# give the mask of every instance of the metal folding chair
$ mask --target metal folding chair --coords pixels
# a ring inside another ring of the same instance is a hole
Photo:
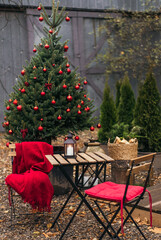
[[[89,198],[94,201],[104,219],[100,225],[103,225],[105,219],[106,223],[106,227],[101,235],[99,239],[102,239],[107,232],[111,239],[120,239],[120,232],[124,233],[123,227],[130,218],[144,239],[147,239],[135,220],[132,216],[132,214],[140,202],[144,197],[145,192],[148,192],[149,196],[150,208],[150,221],[152,227],[152,201],[151,197],[150,192],[146,189],[148,184],[150,174],[155,154],[157,153],[153,153],[147,155],[130,160],[130,166],[129,173],[127,179],[127,184],[118,184],[111,182],[105,182],[97,185],[85,191]],[[145,165],[144,170],[146,170],[147,174],[145,179],[144,186],[137,186],[129,185],[131,175],[132,171],[135,172],[135,170],[139,168],[140,163],[144,161],[149,161]],[[104,213],[100,205],[101,200],[111,206],[114,204],[116,205],[109,209],[111,210],[106,214]],[[116,229],[113,224],[117,216],[121,210],[121,226]],[[123,217],[123,208],[127,214]],[[130,204],[130,210],[126,207]],[[94,216],[98,215],[94,209],[95,213]],[[99,224],[101,219],[99,216]],[[109,217],[110,214],[110,219]]]

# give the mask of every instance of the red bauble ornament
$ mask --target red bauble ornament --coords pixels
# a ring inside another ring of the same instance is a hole
[[[48,49],[49,47],[49,45],[47,44],[45,44],[45,48]]]
[[[65,137],[64,140],[66,141],[68,138],[69,137]]]
[[[39,18],[40,23],[42,20],[43,22],[43,17],[41,15]]]
[[[70,74],[71,72],[71,71],[68,67],[67,69],[67,73]]]
[[[84,110],[87,112],[91,109],[87,106]]]
[[[41,118],[40,121],[43,121],[43,118]]]
[[[86,79],[85,81],[84,79],[84,85],[88,84],[87,83]]]
[[[70,21],[70,18],[68,16],[64,19],[68,22]]]
[[[38,78],[35,76],[34,79],[35,80]]]
[[[41,96],[45,96],[46,93],[43,91],[41,92]]]
[[[66,83],[65,85],[64,83],[63,88],[66,89],[67,87]]]
[[[81,104],[80,106],[78,103],[77,108],[81,108]]]
[[[29,83],[27,82],[25,82],[25,86],[28,87],[29,85]]]
[[[80,116],[81,112],[79,109],[77,112]]]
[[[89,101],[92,99],[88,98],[88,102]]]
[[[25,89],[23,89],[25,88],[21,89],[21,93],[25,93]]]
[[[101,124],[99,122],[97,125],[97,128],[101,128]]]
[[[18,105],[17,108],[18,111],[22,111],[22,106],[20,105]]]
[[[9,122],[8,121],[4,123],[6,124],[4,125],[9,126]]]
[[[66,67],[69,68],[70,66],[69,62],[68,64],[67,62]]]
[[[63,72],[60,68],[59,73],[60,75],[64,73]]]
[[[79,86],[82,84],[78,83]]]
[[[60,115],[56,118],[59,120],[63,119],[62,118]]]
[[[94,131],[94,127],[92,125],[90,128],[91,131]]]
[[[12,99],[9,99],[10,104],[12,101]]]
[[[19,102],[15,99],[13,102],[14,105],[17,105],[18,103]]]
[[[68,107],[66,110],[66,112],[70,112],[71,111]]]
[[[25,75],[25,71],[24,69],[21,71],[21,75]]]
[[[10,110],[10,106],[7,106],[6,109],[9,110]]]
[[[21,88],[19,88],[19,91],[21,91]]]
[[[10,135],[11,133],[12,135],[13,131],[11,129],[8,131]]]
[[[52,64],[53,67],[55,67],[55,64]]]
[[[86,98],[86,95],[83,96]]]
[[[39,109],[38,106],[35,106],[34,109],[34,111],[37,111]]]
[[[7,119],[5,115],[4,120],[6,120]]]
[[[66,45],[64,47],[64,51],[67,52],[69,47]]]
[[[52,28],[51,30],[50,28],[49,33],[52,34],[53,32]]]
[[[79,140],[79,136],[75,136],[75,140],[78,141]]]
[[[41,47],[44,45],[41,43],[38,45]]]
[[[47,71],[46,67],[44,67],[43,70],[45,73]]]
[[[84,101],[82,100],[81,99],[81,104],[84,105]]]
[[[38,5],[37,10],[40,11],[41,9],[40,5],[39,7]]]
[[[34,47],[33,52],[37,52],[37,49],[35,48]]]
[[[35,70],[37,68],[34,64],[33,69]]]
[[[70,95],[68,95],[67,98],[68,101],[72,101],[72,96]]]
[[[54,104],[57,102],[54,100],[53,99],[51,103]]]
[[[6,147],[9,147],[10,142],[7,142],[6,145]]]
[[[79,89],[79,85],[76,85],[75,88],[77,91]]]
[[[43,127],[41,125],[38,127],[38,131],[43,131]]]

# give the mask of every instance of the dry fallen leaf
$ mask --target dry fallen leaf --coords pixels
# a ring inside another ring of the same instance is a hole
[[[151,231],[155,233],[161,233],[161,228],[154,227],[154,229],[149,229],[149,231]]]
[[[52,223],[48,223],[47,225],[47,229],[50,229],[52,225]]]

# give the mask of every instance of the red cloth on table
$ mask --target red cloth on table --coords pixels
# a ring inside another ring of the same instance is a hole
[[[44,155],[53,155],[53,147],[45,142],[23,142],[16,144],[16,156],[13,162],[13,173],[7,176],[5,180],[7,185],[11,187],[19,194],[20,194],[23,200],[31,205],[33,209],[37,209],[41,211],[43,210],[50,211],[50,206],[54,191],[53,187],[51,183],[47,174],[51,171],[53,167],[52,165]]]

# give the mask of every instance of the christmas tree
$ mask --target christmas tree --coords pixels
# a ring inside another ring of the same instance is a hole
[[[78,130],[83,130],[89,128],[93,123],[92,113],[93,103],[88,96],[85,87],[87,83],[86,78],[81,78],[79,74],[74,70],[71,71],[68,59],[65,55],[68,49],[67,41],[63,43],[59,42],[61,38],[58,34],[63,20],[70,21],[64,8],[59,11],[58,12],[59,4],[58,2],[56,7],[54,0],[52,1],[52,13],[49,17],[41,3],[38,8],[40,12],[39,22],[45,21],[45,28],[44,26],[45,37],[41,41],[39,45],[33,47],[33,52],[35,53],[30,62],[26,62],[26,66],[23,66],[18,82],[13,88],[14,91],[10,94],[10,100],[5,102],[6,110],[3,125],[7,134],[7,139],[11,141],[16,141],[20,142],[25,141],[46,141],[50,143],[51,138],[55,139],[59,136],[65,135],[70,131],[76,134]]]

